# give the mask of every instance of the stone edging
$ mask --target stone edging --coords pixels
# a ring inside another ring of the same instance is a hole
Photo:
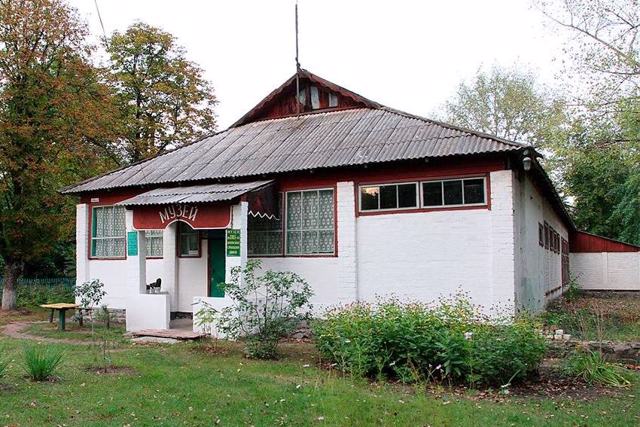
[[[617,362],[640,363],[640,342],[586,341],[572,339],[570,340],[550,340],[549,345],[551,351],[563,355],[565,355],[575,350],[580,349],[594,351],[601,351],[607,360]]]

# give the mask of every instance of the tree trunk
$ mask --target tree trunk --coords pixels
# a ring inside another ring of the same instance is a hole
[[[2,296],[2,303],[1,310],[12,310],[16,309],[16,286],[19,273],[19,265],[14,261],[7,261],[5,265],[4,274],[4,282]]]

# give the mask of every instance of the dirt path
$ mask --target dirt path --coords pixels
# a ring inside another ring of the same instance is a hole
[[[45,321],[18,321],[7,324],[1,331],[3,335],[13,338],[31,340],[42,342],[78,345],[90,345],[94,343],[90,341],[86,341],[70,339],[61,339],[37,336],[24,331],[31,325],[37,323],[48,323]]]

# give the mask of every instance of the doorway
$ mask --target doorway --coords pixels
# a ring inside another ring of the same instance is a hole
[[[225,260],[226,256],[225,249],[225,230],[209,230],[208,235],[208,297],[224,297],[225,267]]]

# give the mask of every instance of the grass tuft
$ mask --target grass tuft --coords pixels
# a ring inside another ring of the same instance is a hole
[[[621,369],[605,360],[604,356],[599,352],[592,351],[587,353],[581,352],[575,353],[565,361],[564,372],[571,376],[581,378],[591,384],[595,383],[611,387],[628,387],[632,383],[621,373]]]
[[[25,363],[24,367],[26,372],[33,381],[45,381],[51,378],[62,362],[63,352],[55,350],[47,349],[35,346],[25,347],[24,353]]]

